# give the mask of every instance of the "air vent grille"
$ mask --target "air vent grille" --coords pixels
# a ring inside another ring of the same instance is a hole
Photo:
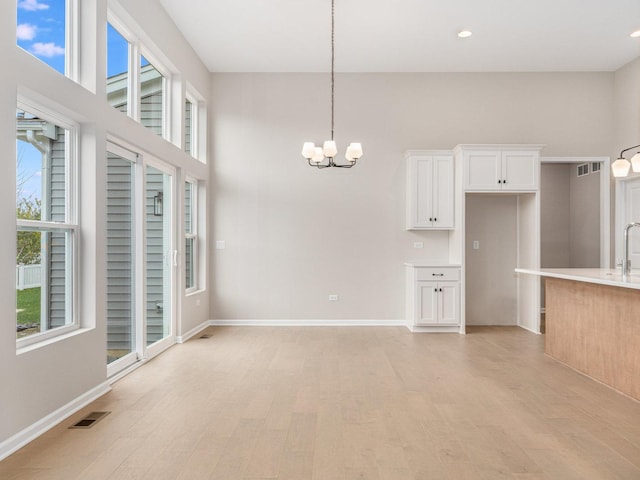
[[[68,428],[72,429],[87,429],[92,427],[106,416],[112,412],[105,411],[99,411],[97,412],[92,412],[79,421],[73,425]]]

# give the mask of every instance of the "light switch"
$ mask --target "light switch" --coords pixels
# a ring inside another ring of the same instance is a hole
[[[480,242],[478,240],[474,240],[473,243],[473,248],[474,250],[478,250],[480,247]]]
[[[216,249],[221,250],[226,248],[226,241],[224,240],[217,240],[216,243]]]

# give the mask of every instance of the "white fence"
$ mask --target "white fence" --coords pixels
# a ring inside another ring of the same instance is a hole
[[[42,272],[40,264],[36,264],[32,265],[24,265],[16,266],[16,287],[18,290],[22,290],[41,286],[42,282]]]

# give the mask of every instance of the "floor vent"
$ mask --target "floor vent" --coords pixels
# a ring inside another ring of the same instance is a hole
[[[206,333],[202,335],[198,338],[203,339],[207,339],[211,337],[212,335],[208,333]]]
[[[85,429],[93,427],[97,423],[105,417],[111,412],[105,411],[100,412],[92,412],[82,419],[75,424],[69,427],[71,429]]]

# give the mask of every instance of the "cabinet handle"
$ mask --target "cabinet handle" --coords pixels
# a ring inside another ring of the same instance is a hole
[[[438,292],[438,289],[436,288],[433,290],[436,292]]]
[[[432,273],[432,276],[444,276],[444,274],[442,273]]]
[[[442,292],[442,289],[440,287],[439,292]]]
[[[431,218],[430,216],[429,221],[432,222],[433,220],[432,216]]]
[[[498,183],[501,184],[502,182],[502,180],[498,180]]]
[[[505,180],[503,180],[503,184],[506,184],[508,182]]]
[[[435,216],[434,218],[434,222],[437,222],[437,218]]]

